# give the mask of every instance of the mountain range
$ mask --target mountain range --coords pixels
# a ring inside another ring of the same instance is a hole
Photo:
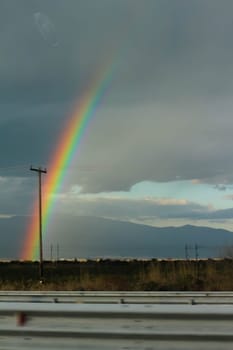
[[[46,229],[43,235],[44,256],[47,258],[58,256],[64,258],[94,258],[98,257],[105,258],[184,258],[188,255],[189,258],[195,258],[196,256],[204,258],[220,257],[224,256],[225,248],[233,245],[233,232],[221,229],[187,225],[179,227],[156,227],[95,217],[87,217],[64,215],[59,215]],[[25,235],[28,219],[28,217],[15,216],[10,218],[0,218],[0,259],[18,259],[25,239]]]

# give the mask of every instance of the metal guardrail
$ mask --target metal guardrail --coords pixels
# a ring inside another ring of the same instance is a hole
[[[70,292],[64,291],[42,291],[38,292],[32,291],[0,291],[0,302],[38,302],[49,303],[53,302],[60,303],[100,303],[105,304],[109,303],[144,304],[210,304],[233,304],[233,292],[214,292],[210,291],[200,292],[182,292],[178,291],[174,292],[169,292],[165,291],[161,292],[128,292],[124,291],[118,292],[93,292],[71,291]]]
[[[233,348],[233,305],[191,305],[127,304],[88,304],[82,303],[78,304],[56,303],[29,303],[1,302],[0,307],[0,349],[12,350],[17,349],[56,349],[120,350],[140,350],[171,350],[190,350],[194,349],[229,350]]]

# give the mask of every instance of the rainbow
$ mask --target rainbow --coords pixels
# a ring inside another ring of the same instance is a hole
[[[80,144],[97,109],[104,97],[112,80],[113,74],[116,65],[112,59],[109,59],[107,64],[104,65],[90,85],[78,100],[73,113],[68,119],[63,132],[58,141],[47,170],[47,174],[43,178],[43,194],[42,217],[43,236],[46,230],[55,200],[53,194],[58,193],[63,183],[66,171],[77,152]],[[25,260],[36,260],[39,254],[39,233],[38,210],[38,199],[36,199],[33,208],[33,212],[30,218],[25,240],[23,243],[20,259]]]

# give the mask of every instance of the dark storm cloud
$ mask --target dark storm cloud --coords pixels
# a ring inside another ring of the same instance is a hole
[[[35,163],[37,165],[41,163],[47,166],[50,155],[57,138],[57,134],[61,133],[61,121],[65,110],[64,105],[50,105],[48,104],[32,106],[34,105],[19,104],[21,105],[1,105],[2,117],[0,120],[0,138],[1,160],[1,164],[0,168],[21,164],[28,165]],[[8,171],[8,175],[17,176],[28,176],[24,169],[17,168],[13,168],[12,172]]]
[[[28,215],[31,209],[30,207],[32,202],[36,197],[35,190],[32,190],[32,186],[35,184],[35,180],[31,178],[30,179],[21,177],[14,177],[0,176],[0,189],[1,193],[0,210],[0,216],[5,215],[13,215],[11,216],[20,215]],[[7,170],[0,169],[0,173],[7,175]],[[25,174],[26,172],[26,168],[25,166]]]
[[[13,1],[3,0],[0,4],[0,48],[1,52],[0,71],[0,133],[1,159],[4,164],[35,160],[46,164],[74,100],[81,95],[94,73],[112,50],[116,50],[117,69],[108,93],[89,130],[77,163],[97,165],[98,171],[85,174],[74,173],[69,177],[73,183],[79,183],[86,192],[110,191],[130,188],[135,183],[143,180],[160,181],[171,181],[177,179],[198,179],[214,183],[225,183],[233,181],[232,142],[232,128],[233,56],[232,37],[233,23],[232,19],[233,3],[228,1],[170,0],[161,1],[99,0]],[[38,14],[48,24],[38,24]],[[57,39],[54,46],[50,39],[54,35]]]

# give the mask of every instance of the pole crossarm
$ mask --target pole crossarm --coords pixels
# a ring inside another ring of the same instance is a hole
[[[47,169],[46,168],[42,169],[41,167],[35,168],[31,166],[30,169],[31,171],[35,171],[39,173],[47,173]]]

